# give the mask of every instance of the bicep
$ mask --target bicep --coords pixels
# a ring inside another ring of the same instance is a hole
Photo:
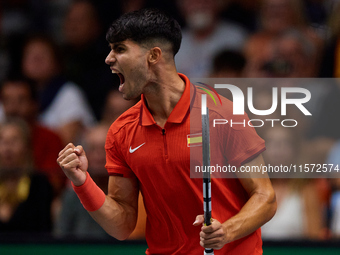
[[[230,240],[236,240],[245,236],[251,233],[260,227],[265,223],[272,218],[276,210],[276,203],[275,194],[268,176],[256,174],[250,172],[242,173],[238,170],[238,177],[241,184],[248,194],[249,198],[238,213],[225,222],[223,223],[225,227],[230,234]],[[260,155],[249,162],[242,166],[260,166],[264,164],[263,157]]]
[[[274,191],[267,173],[260,173],[244,172],[238,174],[239,179],[244,189],[245,189],[249,196],[251,196],[256,193],[266,194],[270,196],[274,196]],[[261,154],[249,162],[243,165],[245,167],[249,166],[251,168],[252,166],[256,166],[260,167],[265,165],[265,163]]]

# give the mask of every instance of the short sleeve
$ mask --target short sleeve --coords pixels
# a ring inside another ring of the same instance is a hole
[[[239,167],[255,158],[265,150],[265,142],[257,133],[254,127],[248,125],[249,117],[245,114],[241,116],[233,116],[233,124],[231,123],[226,127],[222,129],[224,140],[223,138],[225,151],[224,154],[227,159],[229,164],[233,166]]]
[[[126,162],[123,154],[118,145],[119,144],[121,144],[120,139],[119,133],[113,133],[111,129],[113,128],[111,127],[107,135],[105,147],[106,153],[106,164],[105,166],[110,176],[120,176],[129,178],[133,178],[136,176],[135,175]]]

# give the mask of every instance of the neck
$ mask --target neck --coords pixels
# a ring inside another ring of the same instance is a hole
[[[175,68],[168,70],[161,69],[159,73],[162,75],[155,75],[155,79],[153,83],[148,87],[144,93],[145,99],[147,103],[148,107],[156,122],[159,126],[163,128],[167,120],[175,106],[177,104],[183,93],[185,88],[185,83],[178,74]]]

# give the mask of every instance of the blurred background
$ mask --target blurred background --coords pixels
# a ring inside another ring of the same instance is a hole
[[[146,7],[156,7],[169,13],[178,20],[182,27],[183,37],[181,48],[175,59],[178,71],[184,73],[190,78],[204,77],[225,78],[340,78],[340,0],[103,0],[99,1],[67,0],[1,0],[0,7],[0,242],[6,254],[17,254],[20,247],[12,243],[77,243],[90,242],[112,244],[111,251],[122,249],[121,243],[108,236],[89,216],[80,203],[56,162],[57,154],[68,142],[81,143],[85,148],[90,162],[89,171],[98,185],[106,192],[108,178],[105,168],[105,154],[104,147],[106,132],[113,121],[137,101],[124,101],[118,92],[119,78],[111,73],[104,60],[110,49],[105,39],[105,34],[111,22],[123,13]],[[272,221],[263,227],[263,237],[267,253],[292,252],[282,248],[289,246],[304,246],[309,253],[320,251],[339,251],[340,225],[340,179],[313,178],[309,179],[272,179],[277,194],[278,212]],[[298,128],[290,129],[278,127],[257,131],[266,141],[267,150],[264,155],[267,163],[273,165],[300,163],[325,163],[340,164],[340,110],[340,84],[313,84],[310,89],[314,103],[309,106],[314,116],[307,121],[302,120]],[[140,251],[145,250],[144,234],[146,215],[140,198],[140,215],[136,229],[127,242]],[[259,88],[254,103],[259,109],[269,109],[273,84]],[[292,118],[300,119],[292,110]]]

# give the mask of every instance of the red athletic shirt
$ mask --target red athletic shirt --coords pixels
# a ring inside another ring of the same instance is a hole
[[[188,147],[188,135],[192,134],[190,128],[190,113],[200,110],[200,92],[190,82],[186,76],[180,74],[186,85],[185,91],[170,115],[163,129],[156,124],[145,103],[143,95],[141,101],[127,111],[116,120],[109,129],[105,146],[107,160],[106,167],[109,174],[132,178],[136,177],[139,181],[147,214],[146,239],[148,246],[147,254],[203,254],[204,249],[199,245],[199,237],[200,227],[192,226],[196,216],[203,213],[202,178],[190,178],[190,149],[199,147]],[[249,197],[237,178],[221,179],[212,179],[212,217],[223,222],[238,213]],[[248,128],[239,129],[227,128],[228,132],[225,139],[227,143],[220,153],[225,155],[218,159],[222,165],[231,163],[237,166],[264,151],[264,142],[256,133],[254,129]],[[228,244],[220,250],[215,251],[215,254],[262,254],[262,245],[260,228],[258,230],[246,237]],[[219,109],[211,106],[212,116],[222,110],[222,115],[230,114],[232,110]],[[225,107],[231,107],[231,102],[224,98]]]

